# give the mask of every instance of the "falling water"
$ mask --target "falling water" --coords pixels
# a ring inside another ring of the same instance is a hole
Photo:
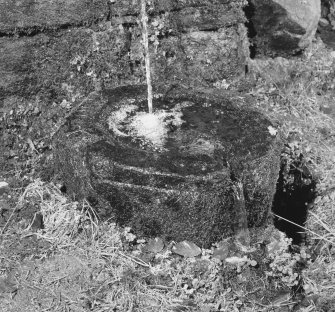
[[[149,51],[148,30],[148,17],[146,11],[146,0],[141,0],[141,11],[142,29],[143,41],[145,53],[145,66],[146,76],[148,95],[147,97],[148,101],[148,106],[150,115],[153,111],[153,104],[152,85],[151,81],[150,60]]]
[[[236,235],[235,236],[237,244],[238,242],[239,247],[246,251],[250,249],[250,236],[248,226],[247,214],[245,201],[244,194],[243,183],[239,181],[233,185],[233,188],[235,200],[236,220],[235,231]]]

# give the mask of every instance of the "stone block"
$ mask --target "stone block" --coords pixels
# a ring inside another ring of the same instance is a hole
[[[252,19],[253,25],[257,33],[256,41],[257,47],[260,53],[269,55],[274,54],[278,55],[293,54],[307,47],[311,42],[316,32],[319,20],[321,16],[321,5],[319,0],[294,1],[286,0],[253,0],[252,3],[255,9],[255,13]]]
[[[187,240],[193,242],[202,247],[207,247],[225,237],[244,231],[249,227],[259,227],[266,224],[277,181],[281,140],[269,131],[270,121],[260,113],[252,109],[250,104],[243,108],[220,93],[211,92],[186,91],[180,88],[154,100],[154,107],[158,113],[166,113],[166,131],[157,131],[162,134],[162,140],[147,139],[140,126],[141,134],[134,134],[132,126],[124,126],[137,114],[146,111],[146,88],[142,86],[128,86],[106,91],[101,95],[91,99],[75,114],[69,119],[71,127],[64,126],[57,139],[57,145],[55,150],[57,170],[63,178],[70,196],[74,196],[79,199],[85,197],[91,201],[102,218],[111,218],[119,224],[132,227],[139,236],[154,237],[158,236],[168,240],[180,241]],[[173,123],[173,115],[181,116],[182,123]]]
[[[92,35],[90,31],[73,29],[75,30],[65,31],[53,35],[41,34],[31,37],[13,38],[15,37],[0,37],[0,107],[5,98],[15,95],[24,99],[28,99],[34,96],[39,95],[41,99],[49,101],[52,100],[56,102],[60,100],[62,96],[62,85],[67,84],[76,87],[80,90],[82,85],[82,90],[93,88],[88,84],[89,78],[83,71],[77,71],[76,56],[83,56],[87,55],[92,47]]]
[[[222,5],[241,7],[245,5],[245,2],[242,0],[214,0],[210,1],[204,0],[153,0],[148,7],[149,12],[152,14],[163,12],[177,11],[177,12],[185,8],[198,8],[211,6]],[[111,3],[111,10],[112,14],[116,16],[135,15],[140,13],[141,0],[116,0]]]
[[[0,33],[14,33],[22,29],[25,33],[34,32],[37,28],[42,30],[45,28],[57,28],[63,25],[76,25],[86,23],[91,23],[99,19],[106,18],[109,12],[108,4],[103,0],[17,0],[0,0]]]

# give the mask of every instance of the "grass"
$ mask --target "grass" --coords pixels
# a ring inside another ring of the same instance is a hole
[[[128,235],[127,230],[118,228],[115,224],[104,222],[100,223],[86,201],[79,210],[78,202],[69,202],[54,185],[42,183],[38,180],[27,187],[20,199],[19,204],[30,200],[39,205],[44,218],[44,230],[33,232],[30,224],[24,222],[7,228],[2,234],[2,265],[4,277],[2,281],[6,295],[0,303],[0,311],[20,311],[24,306],[26,311],[168,311],[189,309],[187,297],[191,291],[185,281],[191,277],[192,259],[180,263],[170,256],[171,252],[166,250],[156,256],[156,264],[152,265],[138,257],[140,245],[132,246],[133,237]],[[25,256],[23,261],[19,248],[12,252],[10,247],[18,239],[22,240],[33,235],[49,243],[46,249]],[[205,255],[201,258],[210,270],[205,283],[215,283],[219,263],[208,259]],[[205,297],[198,299],[200,303]]]
[[[214,258],[211,250],[203,250],[199,258],[183,258],[173,254],[169,245],[158,253],[144,253],[145,242],[137,238],[127,229],[121,228],[110,222],[101,222],[87,202],[74,202],[65,197],[54,184],[35,180],[23,189],[12,206],[10,216],[2,229],[0,239],[0,311],[16,312],[21,311],[173,311],[271,311],[277,309],[292,309],[298,299],[292,298],[291,293],[282,280],[289,277],[285,272],[295,266],[301,258],[298,254],[288,255],[286,245],[282,245],[282,253],[273,258],[272,267],[276,264],[276,278],[269,279],[267,275],[260,272],[271,267],[258,259],[259,270],[248,265],[237,268]],[[300,305],[296,306],[296,311],[334,311],[335,301],[335,215],[334,211],[335,143],[335,56],[317,41],[302,56],[288,62],[280,59],[272,61],[254,61],[251,65],[253,78],[257,83],[247,96],[253,97],[259,109],[276,122],[277,130],[287,142],[287,146],[297,154],[303,154],[317,184],[318,194],[305,226],[308,234],[308,245],[306,249],[310,257],[303,257],[308,263],[299,274],[306,297]],[[44,219],[44,230],[34,228],[34,219],[15,219],[16,212],[30,209],[37,206]],[[257,297],[257,293],[264,293],[268,290],[283,292],[268,303]],[[333,108],[334,115],[324,114]]]
[[[277,82],[275,78],[279,76],[268,71],[269,75],[259,73],[258,77],[259,81],[253,95],[257,100],[259,108],[280,124],[280,131],[284,139],[288,140],[290,148],[294,148],[296,154],[302,153],[307,161],[309,167],[313,173],[313,177],[317,180],[317,195],[313,208],[309,212],[306,228],[308,236],[310,252],[313,256],[302,273],[303,283],[307,298],[312,298],[301,311],[334,311],[335,295],[335,254],[331,247],[335,245],[335,219],[334,208],[335,190],[334,186],[335,168],[335,144],[334,137],[335,125],[334,121],[335,113],[335,53],[325,49],[323,42],[317,41],[305,53],[300,60],[296,60],[289,66],[290,70],[286,72],[287,76]],[[280,59],[278,65],[280,71]],[[328,114],[323,113],[328,110]]]
[[[22,220],[7,227],[2,233],[0,265],[2,276],[0,280],[0,311],[14,312],[19,311],[100,311],[237,311],[252,311],[256,309],[266,311],[270,306],[254,299],[255,289],[261,291],[268,285],[265,275],[261,275],[253,268],[255,261],[246,260],[242,265],[229,264],[212,257],[212,250],[202,250],[202,256],[195,258],[185,258],[172,254],[171,245],[164,248],[161,252],[149,254],[142,252],[146,242],[137,239],[127,228],[120,228],[109,222],[100,222],[87,202],[80,203],[69,201],[55,185],[37,180],[27,186],[22,194],[15,209],[26,209],[29,202],[39,206],[44,218],[44,229],[34,230],[31,221]],[[284,303],[276,303],[279,307]],[[242,258],[231,257],[238,260]]]

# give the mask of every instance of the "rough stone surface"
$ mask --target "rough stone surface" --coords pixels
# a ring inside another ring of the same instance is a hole
[[[75,57],[80,55],[84,56],[89,53],[93,45],[92,38],[92,31],[88,30],[74,29],[70,31],[63,31],[53,35],[41,34],[32,37],[16,38],[0,38],[0,97],[0,101],[13,96],[23,99],[28,99],[37,94],[44,99],[52,100],[56,102],[65,97],[64,86],[66,84],[76,86],[78,91],[80,91],[80,85],[87,87],[90,92],[90,87],[88,82],[89,78],[85,73],[78,69]]]
[[[154,107],[168,107],[172,108],[179,103],[193,103],[192,109],[184,108],[183,114],[186,125],[179,131],[172,126],[163,149],[156,149],[131,136],[117,136],[116,132],[110,129],[108,123],[109,117],[116,109],[129,104],[139,105],[145,109],[146,88],[139,86],[113,89],[91,99],[70,120],[69,126],[65,126],[59,134],[56,150],[56,164],[64,180],[69,194],[79,198],[88,197],[98,210],[101,217],[111,217],[120,224],[132,227],[139,235],[155,237],[178,241],[189,240],[203,247],[241,230],[244,208],[248,226],[254,227],[265,225],[274,192],[279,168],[278,157],[281,144],[279,138],[270,135],[268,128],[271,123],[261,114],[251,109],[250,104],[246,107],[241,107],[235,102],[227,99],[223,94],[213,95],[214,90],[204,93],[195,91],[173,90],[161,101],[155,100]],[[236,181],[242,181],[245,205],[240,209],[236,189]]]
[[[319,0],[296,1],[286,0],[251,0],[255,8],[255,13],[251,20],[257,33],[256,40],[258,51],[268,55],[274,54],[278,55],[293,54],[307,47],[311,42],[315,34],[321,14],[321,6]]]
[[[114,17],[99,29],[83,29],[41,33],[34,37],[11,38],[1,38],[0,75],[1,96],[21,93],[25,88],[24,96],[41,93],[40,80],[44,80],[45,74],[59,65],[59,73],[53,72],[54,87],[60,88],[62,83],[72,84],[69,76],[76,74],[86,86],[87,77],[91,77],[91,87],[94,87],[93,80],[98,80],[110,87],[144,81],[143,50],[141,29],[138,24],[139,18],[135,16]],[[196,76],[199,84],[211,84],[216,81],[243,74],[247,54],[242,29],[239,25],[244,22],[242,10],[219,4],[197,8],[191,7],[177,12],[154,15],[149,21],[150,25],[152,69],[155,82],[166,85],[166,81],[187,83],[188,78]],[[40,11],[35,1],[29,8],[32,26],[39,26],[37,14],[54,27],[68,23],[64,19],[76,20],[77,16],[87,21],[88,17],[78,9],[75,14],[64,5],[65,15],[52,5],[48,8],[45,4]],[[8,22],[9,28],[14,31],[17,24]],[[79,7],[86,12],[87,8],[81,1]],[[22,3],[18,8],[18,12],[25,11]],[[56,17],[52,18],[47,16],[58,13]],[[4,3],[12,8],[12,2]],[[74,2],[70,7],[76,9]],[[8,15],[8,10],[1,11]]]
[[[0,111],[6,114],[13,110],[12,117],[24,110],[34,112],[31,117],[26,111],[25,118],[32,139],[39,136],[44,138],[54,125],[56,119],[61,119],[89,93],[94,90],[109,89],[121,85],[131,85],[145,82],[142,36],[138,13],[139,3],[135,1],[118,1],[107,3],[103,1],[24,1],[4,1],[0,2],[0,31],[3,35],[0,39]],[[249,54],[242,7],[243,1],[179,1],[156,1],[153,8],[148,7],[151,62],[154,84],[168,88],[174,84],[183,84],[189,86],[211,86],[224,80],[234,80],[244,75],[246,60]]]
[[[149,10],[150,13],[162,12],[175,11],[179,11],[185,8],[189,8],[214,7],[217,5],[226,5],[232,8],[236,8],[240,7],[246,3],[242,0],[210,0],[212,1],[204,0],[154,0],[150,1]],[[113,15],[134,15],[139,14],[140,10],[140,6],[141,0],[118,0],[112,2],[111,9]]]
[[[109,8],[105,0],[22,0],[0,0],[0,33],[14,33],[19,30],[24,31],[29,34],[34,32],[36,29],[49,28],[56,28],[65,25],[73,25],[85,23],[91,23],[96,20],[106,18],[109,12]]]
[[[321,16],[324,20],[326,23],[326,21],[331,25],[329,25],[334,31],[335,29],[335,1],[333,0],[321,0]]]
[[[321,15],[322,17],[319,22],[318,33],[318,35],[327,46],[333,50],[335,50],[335,1],[333,0],[322,0],[321,3]]]

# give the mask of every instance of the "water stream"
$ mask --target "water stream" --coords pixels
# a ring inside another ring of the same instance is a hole
[[[145,63],[146,79],[147,83],[148,97],[147,96],[149,113],[151,114],[153,111],[153,103],[152,105],[153,100],[152,89],[151,72],[150,67],[151,69],[150,60],[149,50],[148,31],[148,18],[146,10],[146,0],[141,0],[141,11],[142,31],[143,43],[144,47]]]
[[[235,200],[236,218],[235,231],[236,235],[235,238],[236,242],[242,250],[246,252],[250,250],[250,235],[248,225],[246,206],[243,186],[242,182],[238,181],[233,186]]]

